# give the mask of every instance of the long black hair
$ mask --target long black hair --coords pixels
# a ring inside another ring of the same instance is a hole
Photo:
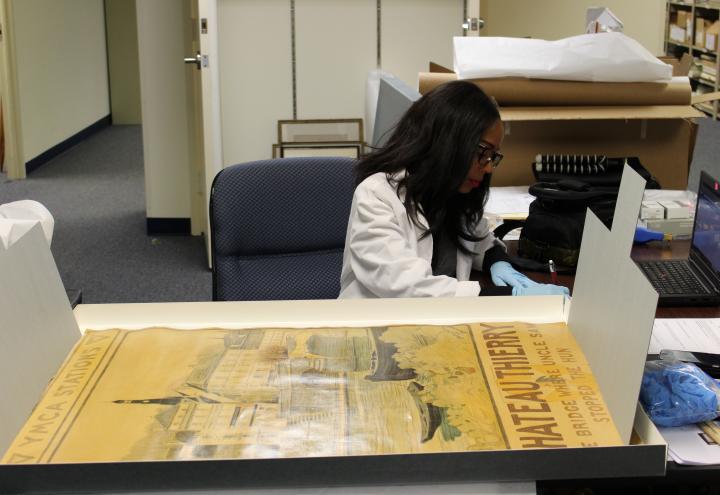
[[[466,178],[478,151],[477,147],[482,137],[500,118],[496,104],[478,86],[466,81],[455,81],[437,87],[415,102],[402,117],[385,146],[364,157],[359,163],[356,170],[358,184],[371,175],[380,172],[386,173],[389,180],[397,180],[398,197],[404,192],[404,205],[411,221],[420,227],[418,214],[424,216],[430,228],[422,237],[444,231],[462,252],[471,254],[460,242],[460,238],[473,242],[481,240],[472,233],[481,218],[488,195],[491,174],[486,174],[480,186],[465,194],[460,194],[458,190]],[[404,171],[404,175],[394,179],[390,177]]]

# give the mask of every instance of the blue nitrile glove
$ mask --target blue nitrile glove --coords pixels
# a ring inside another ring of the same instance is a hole
[[[505,261],[498,261],[491,265],[490,270],[492,282],[497,286],[511,286],[514,288],[518,287],[523,288],[528,287],[532,287],[540,285],[514,269],[511,264]]]
[[[713,419],[717,416],[718,404],[716,391],[717,387],[712,379],[694,365],[686,363],[659,361],[651,361],[646,364],[641,386],[640,399],[653,422],[659,426],[679,426]]]
[[[535,286],[525,287],[513,287],[512,292],[512,296],[524,296],[547,295],[558,295],[569,296],[569,289],[563,286],[548,284],[536,284]]]

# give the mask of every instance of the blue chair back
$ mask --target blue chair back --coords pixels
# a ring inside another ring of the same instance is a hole
[[[309,158],[287,158],[257,161],[226,167],[215,177],[211,191],[210,205],[213,269],[213,300],[256,300],[333,299],[339,295],[343,252],[348,219],[354,188],[353,159],[338,157],[313,157]]]

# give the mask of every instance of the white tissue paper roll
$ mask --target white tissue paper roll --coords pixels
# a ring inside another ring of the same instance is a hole
[[[459,79],[471,79],[512,77],[580,81],[609,82],[669,82],[672,77],[672,67],[662,62],[636,41],[619,32],[586,34],[554,41],[535,39],[492,37],[454,37],[454,69]]]
[[[22,200],[0,205],[0,242],[7,248],[19,239],[36,224],[40,223],[49,246],[51,244],[54,226],[54,218],[47,208],[39,202],[31,200]]]

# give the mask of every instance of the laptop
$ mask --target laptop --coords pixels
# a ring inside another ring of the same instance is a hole
[[[718,180],[702,171],[699,186],[689,258],[684,260],[641,261],[637,263],[659,294],[658,306],[699,306],[720,305],[720,193]]]

